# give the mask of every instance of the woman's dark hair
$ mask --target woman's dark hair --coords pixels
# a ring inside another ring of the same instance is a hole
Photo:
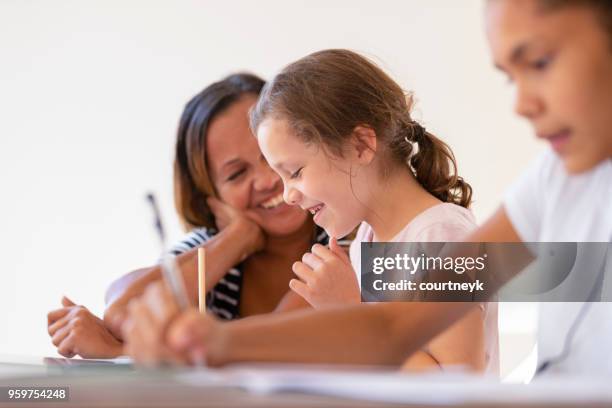
[[[246,73],[236,73],[210,85],[192,98],[187,104],[181,116],[177,133],[174,166],[174,191],[175,205],[180,218],[186,229],[203,226],[211,228],[215,226],[213,215],[206,202],[207,197],[216,195],[215,188],[210,178],[207,165],[206,142],[208,128],[213,119],[245,95],[253,95],[257,97],[265,84],[264,80],[252,74]]]
[[[337,156],[342,157],[343,148],[357,126],[367,126],[375,131],[383,158],[382,163],[393,163],[413,172],[416,179],[425,189],[440,200],[468,207],[471,201],[472,191],[470,185],[458,176],[455,159],[449,146],[429,132],[411,117],[412,97],[404,92],[398,84],[372,62],[357,53],[348,50],[336,49],[313,53],[287,66],[265,87],[255,108],[251,111],[250,121],[253,132],[267,118],[283,119],[288,122],[293,132],[305,142],[320,144]],[[382,170],[386,173],[389,169],[385,165]]]

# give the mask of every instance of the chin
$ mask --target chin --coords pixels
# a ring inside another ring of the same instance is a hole
[[[266,235],[275,236],[285,236],[293,234],[302,228],[307,220],[307,214],[300,211],[299,213],[295,214],[295,216],[288,219],[287,218],[274,222],[274,220],[267,220],[268,222],[260,224],[262,228]]]
[[[604,155],[599,156],[591,155],[593,156],[581,155],[569,155],[562,158],[564,165],[566,171],[570,174],[578,174],[590,171],[591,170],[604,161],[609,158]]]
[[[322,226],[322,227],[326,232],[329,237],[332,238],[340,239],[345,237],[351,233],[357,226],[358,224],[354,225],[342,227],[340,226],[332,226],[328,227]]]

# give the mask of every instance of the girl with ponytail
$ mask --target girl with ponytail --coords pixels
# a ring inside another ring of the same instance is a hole
[[[359,274],[361,242],[376,241],[411,242],[439,242],[458,241],[476,227],[474,218],[469,209],[472,193],[471,186],[458,175],[456,162],[450,147],[411,118],[412,99],[383,71],[363,56],[347,50],[326,50],[309,55],[289,65],[266,87],[251,114],[251,127],[268,162],[284,181],[284,201],[313,213],[315,223],[324,228],[332,240],[330,247],[316,245],[292,266],[297,278],[290,282],[290,288],[316,308],[360,302]],[[497,367],[497,340],[496,309],[485,304],[436,338],[406,362],[406,367],[414,369],[462,365],[478,370]],[[336,241],[353,231],[359,225],[359,229],[350,249],[350,258],[338,247]]]

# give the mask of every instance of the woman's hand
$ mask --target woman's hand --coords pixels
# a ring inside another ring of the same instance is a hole
[[[336,239],[332,238],[330,242],[330,249],[317,243],[312,247],[312,251],[304,254],[301,262],[294,262],[292,269],[299,279],[292,279],[289,284],[290,288],[315,308],[332,305],[358,303],[362,300],[356,274],[345,251],[338,245]]]
[[[65,296],[62,300],[63,308],[48,313],[48,331],[53,343],[57,348],[60,355],[70,358],[76,355],[85,358],[112,358],[120,356],[123,350],[123,344],[110,333],[101,319],[91,313],[87,308],[75,304]]]
[[[240,236],[244,239],[245,251],[245,258],[250,255],[263,249],[265,244],[265,236],[260,226],[246,214],[219,200],[209,196],[207,203],[215,218],[217,228],[221,231],[230,225],[236,226],[241,232]]]
[[[188,361],[184,356],[174,352],[166,345],[166,331],[170,322],[179,312],[178,306],[174,300],[171,291],[162,280],[149,285],[142,297],[130,301],[128,308],[128,318],[121,328],[125,344],[124,350],[136,363],[148,366],[155,366],[165,362],[184,364]]]

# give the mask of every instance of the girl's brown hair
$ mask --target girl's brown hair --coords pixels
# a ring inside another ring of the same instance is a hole
[[[215,189],[209,175],[206,152],[206,139],[208,127],[213,119],[224,111],[243,96],[249,94],[258,96],[265,83],[262,79],[254,75],[246,73],[236,73],[212,84],[196,95],[188,102],[181,116],[178,128],[175,152],[174,169],[174,196],[176,208],[184,228],[202,227],[215,228],[215,221],[213,215],[206,202],[207,197],[216,195]]]
[[[371,61],[352,51],[335,49],[313,53],[287,66],[264,89],[256,106],[251,112],[251,128],[255,131],[265,118],[285,119],[294,131],[304,142],[320,144],[339,157],[343,155],[343,148],[357,126],[367,126],[375,131],[381,151],[396,164],[400,164],[411,170],[417,181],[429,192],[442,201],[470,207],[472,192],[470,185],[457,175],[456,161],[450,147],[433,135],[411,118],[412,96],[405,94],[401,87]]]

